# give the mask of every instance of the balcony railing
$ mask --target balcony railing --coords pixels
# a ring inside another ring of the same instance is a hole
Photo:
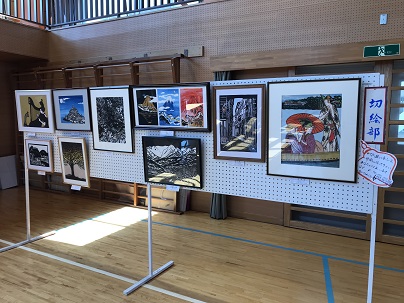
[[[42,25],[51,28],[69,25],[83,24],[93,22],[135,15],[154,10],[170,9],[172,8],[196,4],[204,0],[108,0],[0,0],[0,14],[4,17],[8,16]]]

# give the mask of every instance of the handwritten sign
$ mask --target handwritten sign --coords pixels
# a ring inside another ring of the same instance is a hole
[[[363,140],[368,143],[379,144],[384,144],[385,119],[386,107],[386,97],[387,87],[366,87],[365,90],[364,115]]]
[[[379,151],[371,147],[363,141],[361,141],[361,145],[362,155],[358,162],[358,174],[371,183],[377,186],[382,187],[389,187],[393,184],[392,176],[397,165],[397,158],[393,155],[389,153],[385,152]]]

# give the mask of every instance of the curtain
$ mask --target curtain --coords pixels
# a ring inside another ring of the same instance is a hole
[[[231,72],[229,71],[217,71],[219,72],[214,72],[214,77],[215,81],[222,81],[231,80]]]
[[[213,193],[212,196],[210,212],[210,217],[216,219],[224,219],[227,217],[226,196],[226,195],[221,194]],[[230,80],[231,76],[231,72],[229,71],[219,71],[214,73],[215,82],[216,81],[223,81]]]
[[[227,195],[213,193],[212,196],[210,212],[210,217],[214,219],[223,219],[227,218],[226,196]]]

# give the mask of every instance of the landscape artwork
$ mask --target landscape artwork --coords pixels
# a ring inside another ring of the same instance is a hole
[[[158,105],[159,119],[159,125],[164,126],[172,126],[177,127],[181,125],[180,111],[179,94],[179,89],[175,88],[163,88],[157,90]]]
[[[52,149],[51,140],[41,140],[25,139],[27,156],[28,164],[28,169],[47,172],[53,172],[53,166]]]
[[[59,138],[59,143],[61,162],[62,170],[63,182],[67,184],[76,185],[85,187],[89,187],[89,181],[88,162],[86,153],[85,140],[82,138]]]
[[[210,131],[208,115],[209,111],[208,102],[208,83],[204,84],[194,84],[168,85],[153,87],[133,87],[135,124],[136,128],[157,129],[182,130]]]
[[[157,101],[157,93],[156,89],[140,89],[136,91],[136,103],[135,105],[137,109],[138,113],[138,119],[137,124],[140,125],[148,126],[152,125],[157,126],[159,125],[158,110],[157,111],[158,106]]]
[[[54,106],[55,110],[56,126],[57,130],[91,130],[90,115],[89,111],[88,96],[88,89],[64,89],[62,90],[54,90],[53,93]]]
[[[202,188],[202,182],[200,146],[200,139],[190,139],[175,137],[147,137],[142,137],[143,143],[143,152],[145,181],[149,182],[197,188]]]
[[[131,114],[129,96],[129,88],[110,88],[90,89],[91,111],[92,116],[94,148],[96,149],[116,151],[127,152],[133,152],[132,131]]]
[[[50,90],[16,90],[15,92],[17,113],[18,127],[19,131],[35,132],[50,133],[54,133],[52,98]]]
[[[214,87],[215,105],[215,158],[240,160],[247,161],[264,161],[264,156],[262,140],[264,104],[263,100],[265,85],[248,86]]]
[[[357,163],[357,147],[358,115],[361,78],[336,79],[276,82],[268,83],[268,138],[267,142],[268,146],[267,170],[268,174],[294,177],[349,182],[355,182],[357,177],[356,171]]]
[[[281,154],[281,163],[289,164],[312,166],[334,167],[338,168],[340,164],[341,121],[342,94],[331,94],[324,92],[320,94],[310,95],[282,95],[282,124],[284,126]]]

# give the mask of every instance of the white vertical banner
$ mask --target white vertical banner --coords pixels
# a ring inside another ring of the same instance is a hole
[[[363,122],[364,120],[363,131],[363,139],[366,143],[379,144],[384,144],[385,137],[386,117],[386,103],[387,87],[366,87],[365,90],[364,111],[364,115]]]

